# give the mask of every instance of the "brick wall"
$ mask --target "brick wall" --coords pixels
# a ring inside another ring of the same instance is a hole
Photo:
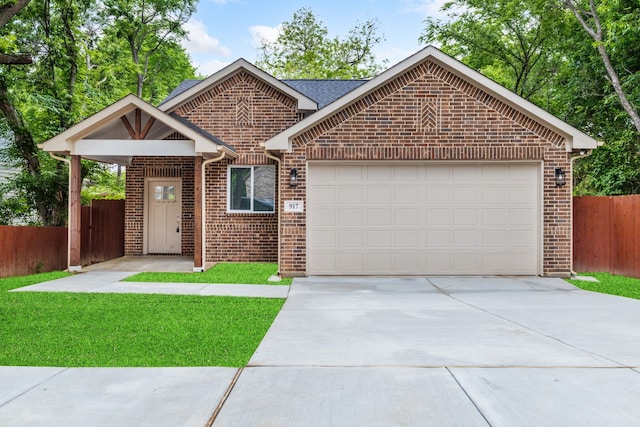
[[[306,160],[434,160],[457,161],[518,160],[542,161],[544,165],[543,182],[544,193],[543,208],[543,275],[564,276],[569,275],[571,262],[571,186],[555,187],[554,171],[557,166],[570,171],[569,153],[565,151],[562,137],[430,61],[425,61],[362,99],[327,118],[293,140],[293,152],[284,154],[283,173],[293,168],[298,168],[299,186],[294,188],[282,186],[283,199],[305,200]],[[284,275],[303,275],[306,267],[305,214],[282,214],[282,247],[281,270]]]
[[[267,158],[259,144],[297,123],[299,119],[297,112],[297,101],[280,92],[243,70],[239,70],[189,102],[179,107],[175,112],[233,147],[239,154],[237,159],[212,163],[206,166],[206,262],[231,261],[239,262],[252,261],[277,262],[278,221],[277,212],[266,214],[248,214],[227,213],[227,165],[255,165],[274,164],[273,160]]]

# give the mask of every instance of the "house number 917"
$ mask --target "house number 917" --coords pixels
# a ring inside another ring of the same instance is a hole
[[[284,204],[284,211],[287,212],[293,212],[300,213],[304,212],[304,202],[302,201],[285,201]]]

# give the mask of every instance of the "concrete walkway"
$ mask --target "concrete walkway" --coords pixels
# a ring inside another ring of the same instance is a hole
[[[296,278],[285,305],[246,368],[239,370],[227,368],[120,369],[0,368],[0,426],[109,426],[113,425],[202,426],[213,420],[214,426],[488,426],[638,426],[640,412],[640,301],[582,291],[558,279],[524,278]]]
[[[250,285],[228,284],[204,284],[149,282],[121,282],[120,280],[138,273],[129,271],[105,271],[97,270],[37,284],[16,289],[11,292],[70,292],[93,293],[126,293],[149,294],[188,295],[215,296],[258,297],[267,298],[286,298],[290,287],[286,285]]]

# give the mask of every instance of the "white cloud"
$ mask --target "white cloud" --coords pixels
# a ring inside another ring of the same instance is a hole
[[[252,47],[259,48],[262,44],[262,40],[270,43],[275,42],[275,41],[282,30],[282,24],[276,27],[262,26],[258,25],[256,26],[251,26],[249,29],[252,39]]]
[[[197,59],[193,59],[193,65],[197,68],[197,73],[203,76],[207,77],[225,67],[231,63],[214,59],[202,62],[198,61]]]
[[[209,35],[206,26],[200,20],[192,19],[186,23],[184,27],[188,34],[187,39],[182,42],[183,46],[189,54],[206,54],[217,55],[227,57],[231,56],[231,52],[229,48],[220,45],[219,40]]]
[[[401,0],[403,7],[403,11],[409,13],[421,13],[425,18],[429,17],[446,20],[447,16],[440,10],[448,0]]]

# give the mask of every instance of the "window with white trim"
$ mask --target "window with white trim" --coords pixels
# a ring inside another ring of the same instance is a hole
[[[271,165],[262,165],[260,166],[229,166],[228,173],[228,199],[227,208],[229,212],[244,213],[273,213],[275,209],[275,166]]]

